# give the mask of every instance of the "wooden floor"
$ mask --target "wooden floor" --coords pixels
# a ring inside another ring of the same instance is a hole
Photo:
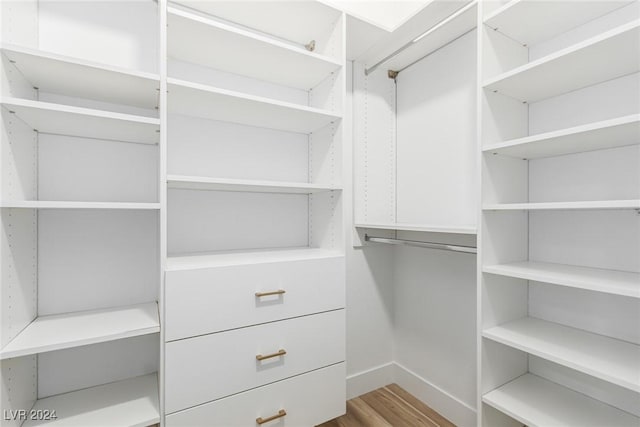
[[[443,417],[428,406],[395,384],[392,384],[347,401],[347,414],[322,424],[317,427],[400,427],[404,426],[429,427],[455,427],[455,425]]]

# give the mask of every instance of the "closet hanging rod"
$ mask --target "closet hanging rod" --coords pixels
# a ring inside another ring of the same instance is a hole
[[[477,0],[473,0],[464,6],[458,9],[438,23],[415,38],[411,41],[402,46],[370,67],[364,70],[365,75],[368,75],[385,63],[416,43],[422,39],[448,24],[450,22],[471,8],[477,6]],[[468,31],[462,35],[466,35],[469,31]],[[456,39],[462,36],[461,34]],[[395,71],[401,71],[400,69]]]
[[[369,242],[390,244],[397,245],[402,245],[434,249],[477,254],[477,248],[473,246],[452,245],[448,244],[427,242],[390,238],[386,238],[371,236],[365,233],[365,241]]]

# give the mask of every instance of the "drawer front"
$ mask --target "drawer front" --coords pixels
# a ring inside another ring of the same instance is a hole
[[[166,417],[166,427],[200,427],[204,426],[223,427],[258,427],[257,418],[265,419],[276,414],[283,409],[286,413],[284,416],[261,425],[265,427],[307,427],[316,425],[344,414],[346,397],[345,363],[335,365],[288,379],[170,415]]]
[[[217,399],[319,368],[344,361],[345,357],[345,326],[344,309],[334,311],[182,340],[167,343],[165,347],[165,394],[166,412],[170,413]],[[286,354],[258,361],[257,355],[266,356],[278,353],[282,349]]]
[[[320,259],[222,267],[196,270],[170,271],[166,272],[166,309],[165,328],[167,341],[216,332],[340,308],[345,306],[345,283],[344,256]],[[255,293],[266,292],[284,290],[284,294],[259,297]]]

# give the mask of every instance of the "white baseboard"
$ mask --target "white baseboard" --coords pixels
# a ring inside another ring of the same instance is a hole
[[[476,417],[476,410],[400,364],[391,362],[351,375],[347,376],[347,399],[351,399],[392,383],[395,383],[422,401],[459,427],[473,427],[477,426]]]
[[[425,403],[453,423],[460,427],[475,427],[477,424],[476,418],[477,414],[476,410],[410,370],[397,363],[393,363],[394,367],[393,378],[398,385]]]
[[[366,393],[394,382],[394,376],[393,378],[394,369],[393,362],[392,362],[347,376],[347,399],[351,399],[357,397]]]

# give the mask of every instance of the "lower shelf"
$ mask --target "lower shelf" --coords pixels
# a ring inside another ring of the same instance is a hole
[[[38,317],[24,329],[0,351],[0,359],[4,359],[41,353],[137,336],[155,333],[160,331],[157,303],[151,302],[137,305]]]
[[[632,426],[637,427],[640,423],[640,418],[582,394],[531,374],[526,374],[484,395],[483,402],[491,406],[528,426],[572,426],[591,427],[614,426]]]
[[[32,410],[36,415],[38,411],[55,411],[56,419],[46,420],[26,420],[21,427],[31,427],[46,426],[50,427],[63,426],[81,426],[85,427],[96,426],[144,427],[160,423],[157,373],[147,375],[128,379],[112,383],[49,397],[38,400]]]
[[[486,329],[483,333],[483,337],[517,349],[617,385],[640,393],[640,346],[635,344],[551,322],[531,317],[527,317]]]
[[[95,209],[138,210],[160,210],[160,203],[115,202],[88,202],[66,201],[45,201],[19,200],[17,201],[1,201],[0,207],[5,208],[45,209]]]
[[[470,234],[475,235],[477,231],[476,227],[453,226],[445,226],[422,224],[415,224],[397,223],[391,224],[369,223],[365,224],[359,223],[354,225],[357,228],[378,229],[387,230],[408,231],[427,232],[462,234]]]
[[[209,252],[203,253],[196,253],[168,256],[166,270],[171,271],[227,266],[303,260],[329,258],[343,255],[340,251],[317,248],[303,247],[296,247],[292,248],[278,248],[230,251]]]

